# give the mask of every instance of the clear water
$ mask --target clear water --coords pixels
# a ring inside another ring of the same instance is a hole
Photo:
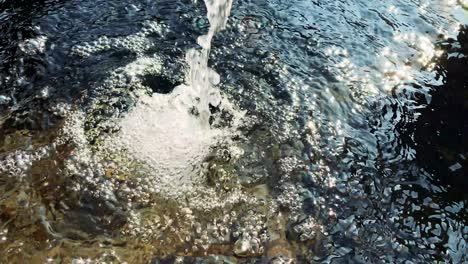
[[[437,104],[442,96],[456,92],[441,88],[453,83],[463,88],[463,65],[458,67],[460,85],[452,81],[453,75],[436,76],[445,63],[446,56],[457,56],[463,62],[463,41],[453,41],[467,17],[463,1],[366,1],[362,0],[292,1],[266,0],[252,1],[226,1],[88,1],[0,2],[0,159],[0,261],[6,263],[392,263],[465,262],[467,233],[465,180],[467,149],[463,116],[466,106],[451,109],[447,117]],[[448,140],[434,140],[439,133]],[[456,97],[448,100],[456,106]]]

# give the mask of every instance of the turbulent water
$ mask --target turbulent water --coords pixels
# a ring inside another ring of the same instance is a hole
[[[448,263],[465,263],[467,254],[468,122],[468,36],[467,1],[361,0],[291,1],[269,0],[215,0],[61,1],[43,0],[35,2],[0,0],[0,263]]]

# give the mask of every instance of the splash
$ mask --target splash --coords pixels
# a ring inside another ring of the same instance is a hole
[[[127,151],[134,157],[143,161],[151,167],[152,173],[158,180],[157,184],[167,184],[175,181],[179,184],[189,183],[193,182],[192,176],[197,174],[197,167],[209,153],[210,149],[225,133],[219,129],[213,129],[204,126],[200,119],[196,118],[187,109],[184,103],[174,103],[179,99],[187,99],[187,97],[183,98],[158,94],[151,97],[142,98],[138,107],[120,121],[121,131],[118,141],[114,141],[118,146]],[[178,87],[178,89],[189,89],[189,87]],[[179,93],[179,97],[184,96]]]
[[[200,165],[213,147],[229,135],[234,130],[230,128],[221,129],[212,127],[213,117],[209,107],[218,107],[224,110],[234,110],[228,100],[224,99],[216,85],[220,83],[220,76],[212,69],[208,67],[208,60],[212,39],[215,33],[225,28],[233,0],[214,1],[209,0],[205,1],[207,7],[210,26],[208,33],[198,38],[198,43],[203,49],[189,49],[185,57],[189,67],[186,77],[186,84],[177,86],[170,94],[155,94],[141,97],[135,109],[118,122],[122,130],[117,138],[112,139],[107,145],[125,151],[135,158],[149,165],[158,185],[178,185],[191,184],[196,181],[195,177],[200,174]]]

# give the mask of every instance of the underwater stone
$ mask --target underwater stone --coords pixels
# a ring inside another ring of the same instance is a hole
[[[239,256],[247,256],[251,254],[252,252],[252,246],[249,240],[245,238],[241,238],[237,240],[234,245],[234,253]]]
[[[291,264],[296,263],[294,259],[287,258],[283,257],[277,257],[273,259],[268,263],[273,264]]]

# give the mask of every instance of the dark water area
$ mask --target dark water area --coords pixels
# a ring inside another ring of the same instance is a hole
[[[449,186],[447,192],[447,200],[466,201],[467,197],[467,170],[465,154],[468,148],[467,136],[468,130],[468,125],[466,121],[467,111],[467,100],[468,74],[466,70],[468,66],[467,56],[468,52],[468,28],[462,27],[457,38],[439,44],[446,53],[438,60],[437,73],[443,80],[443,84],[432,88],[431,101],[426,108],[418,111],[421,115],[408,130],[414,132],[414,142],[415,148],[418,154],[418,164],[434,175],[434,181],[443,186]]]
[[[198,47],[196,39],[209,29],[204,2],[187,0],[95,1],[0,1],[0,263],[463,263],[467,262],[468,140],[468,41],[467,12],[463,1],[376,1],[354,0],[326,1],[234,0],[227,28],[214,37],[208,64],[220,75],[218,87],[224,99],[218,106],[210,104],[210,128],[198,127],[199,110],[195,106],[204,96],[180,103],[171,101],[180,113],[165,104],[169,97],[186,89],[187,50]],[[187,179],[179,166],[186,158],[197,173]],[[235,130],[228,138],[212,144],[210,134]],[[172,175],[168,181],[162,174]]]

